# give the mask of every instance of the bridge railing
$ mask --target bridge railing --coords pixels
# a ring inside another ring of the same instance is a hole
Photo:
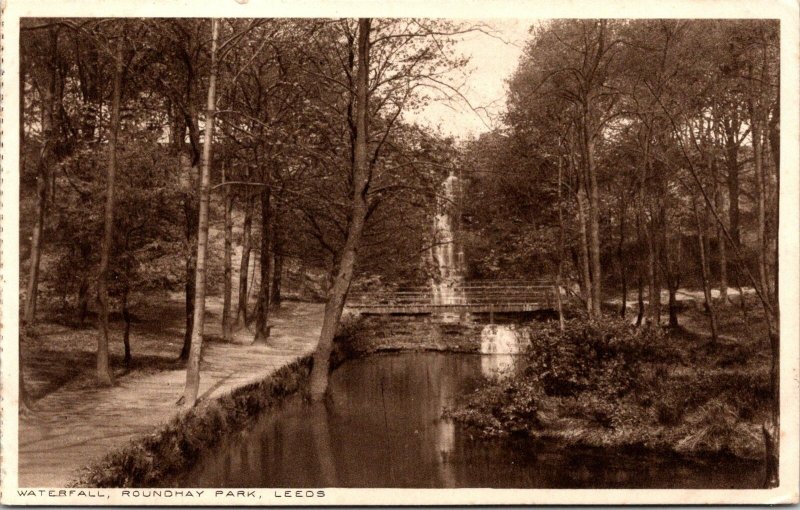
[[[369,309],[459,307],[476,307],[485,308],[494,305],[500,307],[532,305],[542,308],[555,306],[557,291],[555,285],[515,281],[508,284],[493,282],[477,282],[471,281],[455,285],[442,292],[434,292],[432,286],[393,291],[384,290],[353,292],[349,295],[347,304],[348,308]]]

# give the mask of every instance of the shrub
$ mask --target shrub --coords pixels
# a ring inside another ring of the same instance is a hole
[[[683,454],[731,454],[745,458],[759,458],[763,449],[759,426],[769,411],[770,387],[768,367],[739,366],[745,348],[729,357],[736,362],[720,363],[719,346],[710,349],[696,338],[668,337],[660,328],[636,328],[616,318],[568,320],[562,333],[557,324],[541,325],[530,331],[531,344],[517,372],[507,379],[490,381],[480,388],[451,416],[469,426],[478,428],[486,435],[497,436],[525,432],[535,437],[558,440],[573,445],[642,447],[671,450]]]
[[[495,379],[482,386],[469,396],[466,404],[455,410],[451,410],[447,413],[455,419],[467,425],[481,430],[485,435],[496,436],[523,434],[532,428],[538,427],[540,423],[538,415],[538,402],[542,396],[540,388],[531,381],[516,379]]]
[[[531,345],[526,354],[528,366],[526,373],[539,381],[548,396],[575,396],[587,390],[616,398],[626,395],[636,384],[641,363],[658,357],[658,350],[664,345],[663,334],[659,329],[637,328],[618,318],[604,317],[597,319],[567,321],[563,334],[555,325],[547,325],[531,333]]]

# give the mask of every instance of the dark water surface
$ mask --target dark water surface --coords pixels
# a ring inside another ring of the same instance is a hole
[[[610,488],[758,488],[763,472],[758,464],[733,460],[703,462],[649,455],[622,454],[601,450],[576,450],[522,440],[484,440],[471,438],[468,432],[441,418],[443,408],[451,404],[454,398],[474,388],[482,372],[490,368],[493,360],[479,355],[424,353],[382,355],[345,363],[332,374],[329,405],[308,405],[296,398],[288,401],[281,409],[264,415],[250,430],[224,440],[174,483],[186,487],[358,487],[377,488],[381,487]]]

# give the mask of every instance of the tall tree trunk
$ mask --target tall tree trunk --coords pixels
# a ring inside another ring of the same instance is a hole
[[[259,288],[259,281],[256,276],[260,276],[260,272],[257,273],[257,271],[260,267],[260,262],[255,261],[252,265],[252,270],[250,273],[250,282],[248,290],[247,298],[246,302],[249,303],[252,299],[252,293],[254,288]],[[254,317],[258,316],[258,311],[254,309],[253,313],[248,314],[246,326],[249,327],[253,321]],[[259,304],[261,302],[256,298],[256,309]]]
[[[716,229],[719,261],[719,302],[723,307],[729,305],[728,288],[728,272],[727,249],[726,242],[722,226],[718,224]],[[726,207],[726,198],[720,187],[716,158],[711,153],[709,156],[709,163],[714,184],[714,194],[715,206],[720,214],[724,216]]]
[[[217,68],[217,51],[218,19],[212,19],[211,68],[209,79],[207,105],[204,131],[203,161],[200,188],[200,197],[198,227],[198,234],[194,308],[194,319],[189,357],[187,367],[186,384],[183,398],[185,405],[192,407],[196,403],[199,389],[200,371],[200,364],[204,327],[205,298],[206,284],[206,262],[209,224],[208,218],[210,195],[210,173],[215,115]]]
[[[590,267],[589,242],[587,230],[586,212],[586,197],[583,189],[579,188],[577,194],[579,227],[581,243],[580,250],[581,273],[582,281],[582,289],[584,292],[584,299],[587,312],[591,316],[593,308],[592,303],[593,297]]]
[[[367,151],[368,131],[368,90],[370,19],[360,18],[359,22],[358,41],[358,66],[356,80],[355,131],[353,168],[352,177],[352,193],[351,212],[347,230],[347,236],[339,260],[338,269],[326,302],[323,323],[319,341],[313,357],[313,366],[310,378],[310,395],[313,401],[320,401],[327,391],[330,365],[330,356],[336,331],[350,286],[357,257],[357,253],[363,231],[367,213],[367,193],[369,174]]]
[[[636,221],[637,240],[640,247],[638,260],[637,261],[637,299],[638,309],[636,323],[637,327],[641,326],[645,314],[644,295],[644,283],[643,270],[641,258],[641,248],[644,244],[642,233],[642,222],[641,203],[637,212]]]
[[[693,197],[693,205],[696,223],[698,244],[699,248],[701,275],[706,309],[709,316],[710,326],[712,339],[712,343],[716,343],[718,339],[718,332],[717,319],[711,295],[711,291],[706,253],[707,253],[705,236],[706,222],[704,218],[702,219],[695,199]]]
[[[281,247],[277,247],[273,254],[273,273],[271,291],[271,297],[270,302],[272,307],[276,309],[280,307],[282,300],[281,293],[282,289],[283,255],[278,251]]]
[[[271,253],[273,219],[271,208],[271,191],[269,183],[269,169],[267,169],[266,183],[261,192],[261,245],[259,262],[260,268],[260,286],[256,311],[256,322],[253,343],[260,344],[267,343],[270,333],[269,323],[270,293],[269,285],[270,281]]]
[[[729,233],[732,239],[733,243],[738,248],[740,244],[740,218],[739,199],[740,189],[739,182],[738,145],[735,139],[736,134],[733,131],[733,127],[726,125],[726,129],[728,132],[726,139],[726,149],[727,179],[728,193]],[[738,122],[736,126],[738,130]]]
[[[720,293],[720,302],[722,306],[726,306],[730,303],[730,299],[728,295],[728,273],[727,250],[727,242],[722,232],[720,227],[717,234],[718,241],[720,281],[719,283]]]
[[[678,327],[678,305],[676,295],[680,280],[680,271],[678,267],[672,263],[672,252],[669,242],[669,230],[667,220],[667,207],[665,203],[660,209],[659,224],[662,266],[668,292],[668,326],[673,329]],[[681,241],[679,234],[675,242],[677,254],[676,258],[680,260]]]
[[[39,171],[36,180],[36,198],[35,221],[31,238],[30,264],[25,307],[23,318],[23,325],[34,325],[38,292],[39,273],[41,258],[44,223],[46,214],[47,198],[47,185],[48,179],[46,166],[49,164],[41,161]]]
[[[751,80],[750,110],[756,184],[758,225],[758,257],[760,286],[769,306],[764,306],[767,318],[771,360],[770,374],[772,394],[772,407],[770,417],[761,427],[765,443],[766,470],[765,475],[765,487],[775,487],[779,485],[780,417],[780,331],[778,290],[779,286],[778,261],[778,240],[777,231],[779,220],[779,198],[776,198],[773,220],[775,230],[773,287],[770,289],[770,275],[769,271],[770,249],[768,241],[766,201],[769,185],[765,168],[764,148],[762,138],[765,130],[771,148],[777,184],[776,197],[779,197],[780,171],[779,136],[779,94],[773,103],[773,119],[769,120],[765,104],[769,104],[769,60],[766,33],[761,31],[761,46],[762,58],[759,81]]]
[[[668,283],[668,326],[673,329],[677,329],[679,325],[678,314],[678,305],[676,295],[678,288]]]
[[[644,145],[642,153],[640,182],[638,192],[638,224],[639,233],[643,230],[647,253],[646,265],[648,292],[648,302],[646,312],[646,325],[651,326],[660,326],[660,321],[661,290],[658,280],[658,261],[656,217],[652,210],[652,205],[658,201],[647,191],[647,184],[651,178],[652,170],[650,159],[651,136],[652,130],[651,125],[647,124],[645,134]],[[650,206],[650,217],[647,218],[648,201]]]
[[[114,58],[115,62],[115,69],[113,84],[109,140],[109,161],[107,169],[106,198],[104,221],[104,234],[100,256],[100,262],[98,274],[99,318],[99,330],[96,360],[96,376],[99,383],[105,385],[113,385],[113,376],[109,361],[109,328],[108,324],[109,304],[109,295],[108,288],[110,257],[113,243],[114,223],[115,178],[117,166],[117,143],[120,120],[120,109],[123,67],[122,54],[122,42],[117,44]]]
[[[30,264],[29,269],[25,307],[23,315],[23,325],[32,325],[35,320],[44,226],[47,209],[47,189],[50,178],[50,166],[55,164],[55,146],[59,135],[57,123],[58,73],[58,36],[55,28],[51,28],[49,32],[51,59],[49,68],[46,73],[46,82],[41,89],[43,95],[42,102],[42,132],[44,136],[43,144],[38,162],[36,182],[36,199],[35,220],[31,237]]]
[[[245,210],[244,212],[242,242],[242,250],[239,274],[239,283],[237,311],[234,329],[239,330],[244,329],[248,323],[248,277],[252,244],[251,234],[252,228],[253,200],[252,196],[248,190],[244,205]]]
[[[186,275],[184,288],[185,296],[185,321],[184,342],[178,359],[184,361],[188,359],[191,344],[192,332],[194,323],[196,268],[197,257],[198,225],[197,221],[199,209],[194,185],[184,196],[183,205],[186,227],[186,236],[187,256],[185,265]],[[193,165],[188,171],[194,173]]]
[[[647,260],[648,280],[648,294],[647,323],[651,326],[656,327],[660,325],[661,307],[661,288],[658,276],[658,245],[655,220],[651,219],[647,229],[647,236],[648,256]]]
[[[592,299],[591,315],[599,317],[601,313],[602,291],[602,277],[600,256],[599,211],[600,204],[599,193],[594,157],[594,143],[589,130],[589,112],[585,111],[582,125],[586,156],[586,168],[589,192],[589,221],[590,243],[591,271],[592,285],[591,289]]]
[[[199,167],[201,160],[198,120],[199,116],[192,98],[192,79],[187,84],[187,91],[186,95],[188,115],[184,116],[183,122],[188,130],[190,142],[188,150],[185,150],[184,137],[186,129],[176,130],[176,138],[174,142],[179,146],[181,163],[181,169],[185,182],[183,204],[185,222],[186,252],[185,307],[185,323],[184,340],[179,360],[184,361],[188,359],[194,325],[195,293],[198,233],[199,201]]]
[[[626,208],[623,201],[621,199],[620,206],[619,237],[617,248],[617,262],[619,270],[621,283],[621,292],[622,294],[620,312],[620,317],[625,318],[627,311],[627,269],[625,261],[623,257],[623,250],[625,239],[625,224]]]
[[[129,294],[129,290],[127,284],[123,290],[121,310],[124,321],[123,343],[124,347],[124,358],[123,360],[125,367],[130,367],[132,359],[131,353],[130,338],[131,324],[132,320],[130,314],[128,302]]]
[[[89,283],[87,275],[82,275],[78,290],[77,301],[77,307],[78,321],[80,326],[83,327],[88,314],[89,298]],[[88,259],[88,256],[83,259]]]
[[[778,237],[780,218],[780,109],[779,92],[777,98],[776,96],[773,106],[772,116],[769,122],[769,136],[770,152],[773,158],[775,181],[775,200],[772,209],[772,214],[774,225],[775,242],[773,244],[774,270],[773,275],[773,294],[772,298],[774,303],[778,303],[779,287],[779,270],[780,262],[778,254]]]
[[[766,223],[765,176],[763,161],[761,120],[759,100],[756,96],[758,91],[752,90],[749,99],[750,120],[756,185],[757,220],[757,259],[759,282],[762,293],[766,296],[771,295],[767,277],[767,264]]]
[[[232,335],[231,312],[232,290],[232,218],[233,196],[228,186],[223,186],[224,190],[223,204],[224,212],[224,283],[223,300],[222,323],[222,332],[224,340],[230,340]],[[223,171],[223,181],[225,181],[224,170]]]
[[[562,299],[561,297],[563,266],[563,260],[565,256],[565,232],[563,214],[562,193],[563,171],[563,160],[559,156],[558,165],[558,210],[559,232],[559,241],[557,257],[558,261],[557,265],[556,286],[556,298],[558,310],[560,332],[564,332],[565,327]]]

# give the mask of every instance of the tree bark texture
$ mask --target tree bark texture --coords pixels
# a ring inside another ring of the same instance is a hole
[[[590,269],[590,255],[586,216],[586,197],[583,189],[579,189],[577,194],[579,227],[581,240],[580,259],[581,267],[582,287],[587,313],[592,314],[593,307],[592,304],[593,299],[591,274]]]
[[[718,330],[717,319],[713,301],[712,301],[707,258],[707,245],[705,232],[707,223],[704,217],[701,216],[695,199],[694,202],[694,211],[696,223],[699,252],[699,259],[706,310],[709,316],[709,323],[711,331],[712,343],[716,343],[718,339]]]
[[[186,239],[187,255],[185,267],[187,272],[184,286],[185,298],[185,323],[184,340],[179,359],[183,361],[188,360],[194,321],[195,293],[198,231],[198,217],[199,209],[194,185],[184,195],[183,206],[186,225]],[[194,174],[195,167],[191,166],[186,170]]]
[[[23,316],[23,325],[32,325],[35,320],[37,298],[43,239],[42,235],[47,211],[47,189],[50,178],[50,166],[55,163],[54,148],[58,134],[57,123],[57,102],[60,95],[57,91],[58,83],[58,36],[55,28],[51,28],[48,35],[52,59],[46,73],[45,82],[41,88],[43,94],[42,107],[42,130],[44,138],[38,164],[36,182],[36,197],[35,220],[31,237],[30,263],[28,276],[26,300]]]
[[[600,255],[599,210],[600,205],[599,194],[594,156],[594,145],[591,133],[589,131],[589,115],[586,111],[583,124],[585,149],[586,153],[586,168],[589,192],[589,222],[591,269],[591,279],[592,283],[591,290],[592,299],[591,306],[591,315],[600,317],[602,298],[602,273]]]
[[[194,322],[193,324],[184,395],[184,404],[189,407],[195,406],[198,396],[200,376],[200,365],[204,328],[207,248],[209,224],[208,219],[210,195],[210,173],[215,115],[217,68],[217,52],[218,20],[212,19],[211,68],[209,79],[206,116],[205,120],[202,170],[200,188],[200,198],[198,228],[197,261],[195,275]]]
[[[273,308],[280,308],[282,300],[281,292],[282,290],[283,256],[279,251],[280,247],[277,247],[273,255],[273,264],[271,294],[270,303]]]
[[[115,71],[113,81],[113,85],[109,139],[109,160],[107,169],[106,190],[106,198],[104,218],[104,233],[101,251],[98,275],[99,329],[96,359],[96,376],[99,383],[105,385],[113,385],[113,376],[110,365],[109,356],[109,326],[108,322],[109,306],[109,292],[108,287],[110,272],[110,258],[112,249],[114,230],[115,180],[117,168],[117,152],[123,67],[121,41],[117,46],[114,58],[115,62]]]
[[[355,141],[352,180],[352,195],[350,220],[348,224],[347,235],[339,260],[338,268],[326,303],[322,328],[318,345],[313,357],[313,366],[310,378],[310,395],[312,400],[318,401],[322,400],[327,391],[330,366],[330,356],[336,331],[350,286],[357,257],[357,253],[363,231],[367,213],[367,193],[369,174],[367,151],[368,130],[368,88],[370,19],[361,18],[359,22],[358,37],[358,66],[356,80]]]
[[[253,200],[252,196],[248,191],[244,206],[244,213],[242,235],[242,250],[239,274],[239,283],[237,309],[236,318],[234,328],[236,330],[244,329],[247,325],[248,321],[248,277],[250,262],[250,258],[252,247],[252,240],[251,236],[252,228]]]
[[[260,276],[260,285],[256,310],[256,319],[253,343],[263,344],[267,342],[270,335],[269,321],[270,295],[270,279],[273,219],[271,208],[271,190],[268,183],[261,191],[261,247],[259,256]]]
[[[224,262],[223,275],[224,279],[223,300],[222,323],[222,331],[223,339],[230,340],[232,336],[232,322],[231,313],[232,291],[232,244],[233,230],[232,219],[233,195],[230,191],[228,186],[224,186],[223,206],[224,212]],[[225,178],[223,174],[223,182]]]
[[[130,335],[132,323],[129,307],[129,289],[126,287],[123,291],[121,307],[121,310],[124,321],[123,343],[124,349],[124,357],[123,362],[126,367],[130,366],[132,359],[130,340]]]

